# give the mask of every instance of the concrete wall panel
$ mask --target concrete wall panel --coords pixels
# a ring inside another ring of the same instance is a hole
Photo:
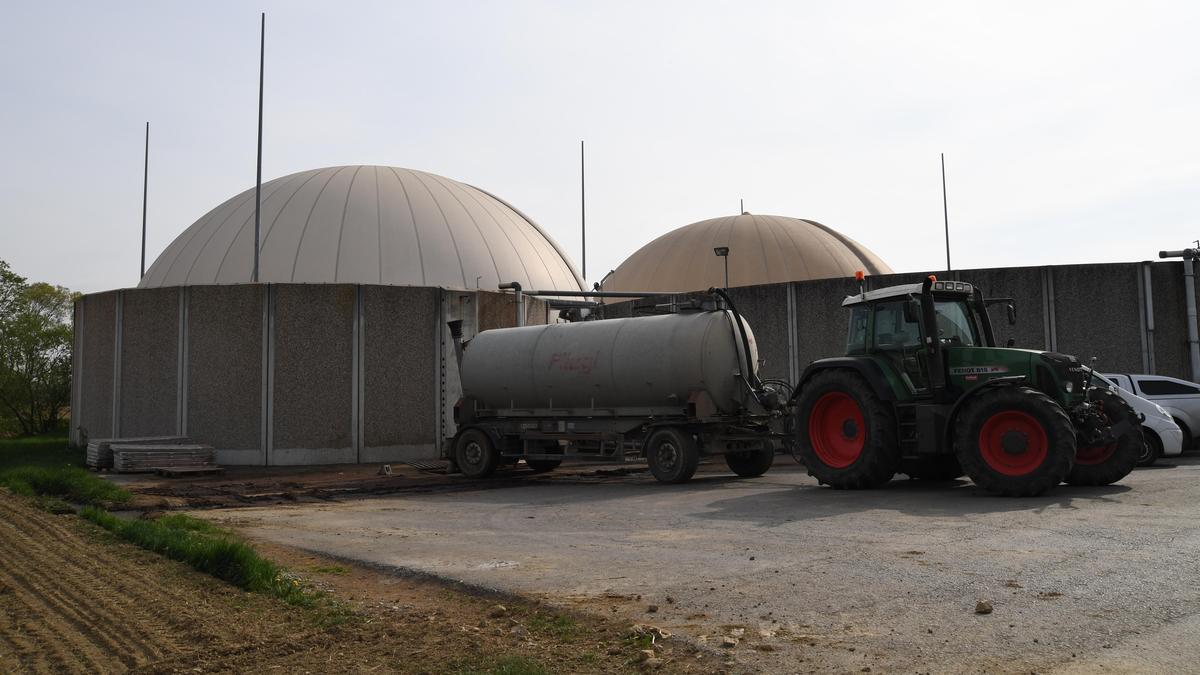
[[[80,302],[82,322],[76,329],[82,334],[79,341],[84,355],[83,363],[79,379],[82,399],[82,410],[79,418],[71,420],[73,425],[81,427],[86,438],[108,438],[112,436],[115,329],[117,291],[86,295]]]
[[[120,435],[126,437],[173,435],[178,433],[178,357],[179,293],[177,288],[123,290],[121,358]]]
[[[773,284],[730,289],[730,296],[739,311],[753,330],[760,360],[763,364],[759,370],[760,379],[772,378],[789,380],[790,371],[787,284]]]
[[[187,434],[199,442],[210,444],[218,450],[218,462],[236,464],[264,464],[265,460],[261,446],[263,309],[262,304],[262,287],[247,285],[232,286],[196,286],[188,288]]]
[[[1141,271],[1137,264],[1107,264],[1061,266],[1053,268],[1055,317],[1058,352],[1076,355],[1086,361],[1095,355],[1099,371],[1138,372],[1142,367],[1142,340],[1140,330],[1137,274]]]
[[[438,366],[435,330],[442,329],[438,322],[440,290],[435,289],[377,286],[364,286],[363,291],[363,425],[364,435],[361,461],[372,462],[434,457],[436,453],[437,413],[436,370]]]
[[[1188,353],[1186,319],[1186,303],[1184,287],[1183,266],[1181,261],[1155,262],[1151,267],[1151,272],[1155,329],[1153,338],[1156,373],[1189,380],[1191,373]]]
[[[269,455],[270,464],[326,464],[356,462],[357,458],[353,443],[353,325],[356,303],[356,287],[349,285],[274,285],[273,443]]]

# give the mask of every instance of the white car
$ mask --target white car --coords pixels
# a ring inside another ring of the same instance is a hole
[[[1104,375],[1119,386],[1159,405],[1166,409],[1184,433],[1184,450],[1194,447],[1200,437],[1200,386],[1193,382],[1159,375],[1133,374],[1108,374]]]
[[[1181,454],[1183,449],[1184,433],[1176,423],[1168,410],[1154,402],[1133,393],[1118,383],[1117,376],[1097,374],[1093,384],[1099,386],[1108,386],[1124,399],[1135,411],[1144,417],[1142,424],[1143,437],[1145,441],[1145,450],[1139,457],[1138,466],[1149,466],[1162,456],[1176,456]]]

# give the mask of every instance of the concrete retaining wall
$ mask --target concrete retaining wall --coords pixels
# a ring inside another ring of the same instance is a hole
[[[76,303],[72,439],[182,433],[218,448],[218,461],[227,464],[295,464],[392,461],[437,456],[455,430],[451,414],[461,391],[446,320],[462,318],[468,339],[480,330],[516,325],[515,299],[511,294],[381,286],[281,284],[123,290],[85,296]],[[1103,371],[1150,372],[1188,378],[1189,373],[1181,262],[958,270],[953,277],[980,285],[988,297],[1014,297],[1019,321],[1010,328],[1003,305],[992,308],[999,343],[1012,337],[1016,346],[1094,356]],[[860,288],[853,279],[830,279],[732,289],[731,296],[756,331],[763,376],[795,382],[809,361],[842,354],[848,317],[840,301]],[[608,305],[603,313],[610,318],[659,311],[673,299],[659,298]],[[556,320],[543,301],[527,297],[525,319],[530,324]],[[867,279],[868,289],[922,280],[924,272]]]

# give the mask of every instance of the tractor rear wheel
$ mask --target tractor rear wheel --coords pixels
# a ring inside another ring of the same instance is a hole
[[[797,434],[801,457],[810,476],[836,489],[876,488],[890,481],[899,467],[899,458],[894,409],[879,397],[869,383],[855,371],[841,369],[832,369],[816,373],[804,387],[798,403],[799,416]]]
[[[1136,413],[1123,398],[1111,390],[1098,388],[1089,391],[1089,399],[1101,406],[1101,416],[1106,419],[1113,428],[1116,439],[1113,443],[1092,447],[1079,447],[1075,457],[1074,467],[1065,480],[1068,484],[1086,486],[1108,485],[1125,477],[1136,467],[1146,445]]]
[[[699,465],[699,448],[691,434],[675,428],[665,427],[651,433],[645,444],[644,449],[651,473],[658,480],[663,483],[682,483],[691,479]]]
[[[460,471],[469,478],[484,478],[492,474],[500,463],[500,454],[492,440],[485,432],[477,428],[469,428],[459,434],[454,445],[455,461]]]
[[[908,475],[910,479],[925,481],[950,481],[961,478],[964,474],[962,467],[956,457],[952,455],[940,455],[914,460],[905,460],[901,465],[900,472]]]
[[[775,453],[774,448],[767,444],[766,449],[729,452],[724,455],[726,463],[730,470],[740,477],[757,477],[766,473],[773,464]]]
[[[1002,386],[985,389],[965,404],[956,421],[955,449],[957,458],[965,472],[977,486],[998,495],[1020,497],[1036,496],[1059,484],[1071,470],[1076,452],[1074,430],[1067,414],[1051,399],[1041,392],[1027,387]]]

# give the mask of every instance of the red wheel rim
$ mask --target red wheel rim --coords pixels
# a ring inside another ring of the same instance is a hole
[[[1024,412],[1013,410],[1005,410],[992,415],[982,426],[979,436],[979,445],[982,458],[992,470],[1004,475],[1019,476],[1027,474],[1037,469],[1047,458],[1049,443],[1045,429],[1034,417]]]
[[[817,456],[823,463],[832,468],[839,469],[847,467],[857,461],[865,445],[866,433],[863,414],[860,407],[852,397],[842,392],[830,392],[819,398],[813,407],[809,421],[808,430],[810,441]]]
[[[1090,447],[1081,447],[1077,449],[1075,461],[1076,465],[1095,465],[1100,464],[1109,459],[1114,453],[1117,447],[1117,441],[1110,444]],[[1102,419],[1107,423],[1111,425],[1111,420],[1101,406],[1099,413]]]
[[[1078,448],[1075,461],[1076,465],[1093,465],[1100,464],[1109,459],[1114,453],[1118,444],[1114,442],[1107,445],[1097,446],[1085,448]]]

